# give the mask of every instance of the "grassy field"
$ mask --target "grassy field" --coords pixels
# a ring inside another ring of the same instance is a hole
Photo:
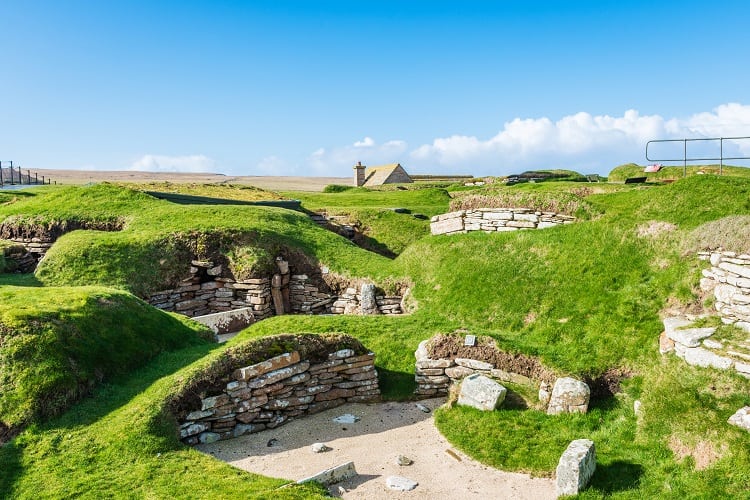
[[[657,353],[663,310],[700,310],[705,306],[696,289],[702,266],[694,252],[716,245],[744,252],[750,214],[750,177],[697,175],[669,184],[625,185],[564,182],[481,187],[471,192],[462,187],[372,191],[359,188],[328,193],[281,192],[281,196],[301,199],[304,209],[350,216],[369,228],[368,234],[399,256],[387,260],[315,225],[303,214],[267,207],[227,206],[176,206],[122,186],[52,187],[0,198],[0,224],[12,221],[43,225],[69,220],[122,223],[119,232],[78,230],[61,236],[33,276],[0,275],[0,342],[3,409],[0,418],[6,426],[26,425],[20,435],[0,449],[0,491],[11,497],[31,498],[41,490],[49,497],[270,497],[308,498],[323,493],[315,487],[275,489],[285,482],[244,473],[180,445],[167,403],[187,382],[226,350],[278,333],[348,333],[377,353],[376,362],[385,399],[408,399],[413,391],[414,351],[421,340],[460,329],[492,337],[503,350],[537,357],[557,374],[593,378],[613,370],[628,374],[618,395],[593,402],[589,414],[550,417],[530,405],[486,413],[449,405],[436,413],[437,426],[456,447],[489,465],[550,476],[569,440],[588,436],[596,442],[599,468],[583,498],[743,498],[750,487],[750,435],[726,424],[726,419],[741,406],[750,404],[750,381],[733,374],[691,367]],[[185,274],[189,258],[226,258],[234,274],[262,272],[277,252],[297,251],[347,277],[367,277],[383,284],[397,279],[411,282],[416,312],[401,317],[281,316],[258,322],[223,347],[202,341],[198,326],[149,307],[131,295],[154,290]],[[431,237],[427,221],[412,216],[442,213],[463,196],[482,196],[489,200],[574,206],[581,222],[539,231]],[[68,352],[96,361],[85,367],[65,361]],[[39,358],[58,364],[53,371],[37,367]],[[634,415],[634,400],[642,401],[642,416]],[[510,387],[522,398],[534,398],[519,387]],[[51,371],[61,379],[44,386]],[[122,329],[123,339],[111,337]]]

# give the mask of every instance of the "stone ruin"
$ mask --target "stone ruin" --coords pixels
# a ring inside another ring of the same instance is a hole
[[[237,311],[253,315],[247,324],[275,315],[292,314],[374,314],[391,315],[402,314],[405,308],[403,304],[404,295],[387,295],[371,283],[353,284],[343,287],[343,292],[337,293],[326,284],[325,275],[330,274],[324,266],[320,271],[320,277],[306,274],[292,274],[290,263],[279,256],[276,260],[277,272],[269,277],[265,276],[238,280],[227,277],[223,266],[210,261],[191,261],[190,275],[173,288],[152,293],[145,299],[153,306],[166,311],[176,312],[202,321],[204,316]]]
[[[366,350],[355,340],[350,337],[328,340],[325,336],[285,336],[278,341],[281,346],[298,344],[298,348],[251,364],[243,364],[206,382],[210,387],[206,389],[186,392],[176,404],[179,408],[176,412],[181,440],[187,444],[208,443],[274,428],[292,419],[315,413],[350,402],[374,402],[380,399],[378,376],[374,366],[375,354]],[[343,344],[353,346],[338,349]],[[306,343],[316,345],[312,349]],[[274,338],[265,338],[266,343]]]

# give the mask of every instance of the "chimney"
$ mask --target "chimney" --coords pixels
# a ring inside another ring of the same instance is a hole
[[[357,187],[364,185],[365,181],[365,171],[366,167],[360,163],[362,162],[358,160],[357,164],[353,167],[355,171],[354,185]]]

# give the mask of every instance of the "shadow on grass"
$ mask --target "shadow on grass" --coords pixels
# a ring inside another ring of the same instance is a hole
[[[44,285],[38,280],[34,274],[30,273],[10,273],[6,274],[0,273],[0,285],[6,285],[24,287],[40,287]]]
[[[33,426],[33,433],[38,434],[48,430],[59,429],[71,429],[84,425],[89,425],[123,406],[158,380],[173,373],[206,355],[214,349],[224,347],[216,344],[203,344],[176,351],[163,353],[155,357],[150,363],[128,375],[115,378],[109,383],[101,385],[94,390],[92,396],[74,405],[59,417],[44,423]],[[26,447],[23,443],[24,437],[22,432],[20,438],[16,438],[0,448],[0,493],[8,494],[19,477],[23,474],[22,457]]]
[[[615,461],[609,464],[598,464],[590,485],[591,488],[608,495],[618,492],[637,489],[644,472],[642,465],[623,461]]]
[[[405,400],[414,397],[414,391],[416,387],[413,373],[402,372],[389,370],[381,367],[377,367],[379,382],[381,393],[385,396],[384,399],[393,400]]]

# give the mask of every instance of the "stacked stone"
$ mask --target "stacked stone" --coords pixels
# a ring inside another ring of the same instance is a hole
[[[524,385],[539,385],[539,383],[530,378],[523,375],[510,372],[495,368],[493,364],[468,358],[442,359],[430,359],[426,346],[428,341],[426,340],[420,343],[415,353],[416,362],[415,369],[415,379],[417,386],[415,393],[420,396],[434,396],[447,394],[451,385],[460,383],[463,378],[473,374],[482,374],[501,381]]]
[[[233,279],[220,277],[222,270],[220,265],[216,266],[207,261],[192,261],[190,271],[190,277],[182,280],[176,288],[157,292],[149,296],[147,300],[152,306],[168,311],[176,312],[192,317],[228,311],[236,309],[250,307],[256,319],[262,319],[271,315],[271,302],[270,281],[266,278],[250,279],[237,282]]]
[[[190,412],[180,423],[180,437],[184,443],[193,444],[213,442],[276,427],[291,419],[307,414],[311,414],[349,402],[371,402],[379,399],[380,393],[376,371],[374,367],[374,352],[357,356],[352,349],[343,349],[330,354],[327,360],[319,363],[301,360],[299,352],[286,353],[256,364],[235,370],[222,393],[201,399],[201,407]]]
[[[28,252],[34,255],[38,261],[42,258],[47,251],[53,244],[55,240],[52,236],[48,237],[42,238],[37,237],[29,238],[11,238],[10,241],[21,244],[26,248]]]
[[[318,287],[313,284],[307,275],[302,274],[300,275],[292,275],[289,283],[291,307],[293,312],[304,313],[317,313],[326,312],[328,306],[336,300],[336,296],[320,291]]]
[[[686,317],[677,317],[668,317],[663,320],[664,330],[660,338],[660,353],[665,354],[672,352],[690,365],[705,367],[710,367],[721,370],[733,369],[739,374],[750,379],[750,343],[744,342],[718,341],[710,337],[716,332],[716,327],[691,328],[693,321]]]
[[[236,307],[245,307],[239,304],[248,304],[252,309],[257,320],[264,319],[273,315],[271,293],[270,278],[253,278],[235,282],[231,284],[231,288],[235,290],[235,297],[238,302]]]
[[[541,229],[574,222],[576,217],[559,214],[554,212],[538,211],[526,208],[477,208],[479,209],[457,211],[432,217],[430,226],[432,235],[463,233],[471,231],[483,231],[487,232],[504,231],[513,231],[521,229]]]
[[[712,266],[710,270],[704,270],[700,285],[704,291],[713,292],[716,299],[715,307],[725,324],[731,324],[750,332],[750,255],[746,254],[739,255],[734,252],[715,252],[705,253],[698,254],[700,258],[709,260]]]
[[[349,287],[339,296],[335,297],[328,310],[332,314],[363,314],[362,308],[363,302],[370,302],[367,298],[363,299],[363,294],[355,288]],[[403,297],[399,296],[392,296],[379,295],[374,296],[375,308],[370,313],[389,315],[399,314],[403,314],[402,303]]]
[[[25,246],[19,244],[6,247],[3,250],[4,257],[6,261],[6,271],[13,272],[17,271],[23,273],[28,273],[33,271],[36,266],[38,259],[39,258],[27,250]]]

